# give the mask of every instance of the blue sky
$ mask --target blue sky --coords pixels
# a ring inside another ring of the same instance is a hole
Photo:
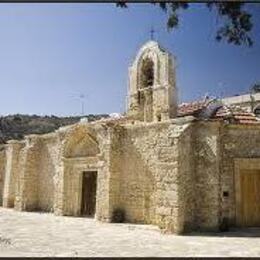
[[[216,29],[216,17],[211,15],[203,4],[195,4],[187,11],[182,13],[180,28],[170,33],[166,29],[166,16],[159,8],[150,4],[131,4],[128,9],[116,8],[114,3],[108,4],[0,4],[0,85],[1,91],[0,114],[4,115],[18,113],[47,115],[76,115],[81,113],[80,101],[77,97],[81,93],[85,95],[85,113],[102,113],[123,112],[125,108],[125,98],[127,90],[128,67],[141,45],[149,39],[149,31],[152,25],[155,27],[157,41],[177,57],[177,85],[179,92],[179,101],[187,101],[201,98],[207,93],[214,96],[226,96],[246,92],[251,84],[260,80],[260,5],[255,4],[248,7],[252,10],[255,23],[253,34],[255,44],[253,48],[241,47],[236,47],[223,43],[218,43],[214,40]]]

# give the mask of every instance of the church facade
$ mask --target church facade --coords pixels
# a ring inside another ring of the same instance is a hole
[[[98,220],[112,222],[114,212],[119,209],[125,212],[125,222],[151,224],[158,225],[163,231],[179,234],[193,230],[218,230],[224,222],[231,226],[241,227],[248,226],[260,226],[260,126],[257,116],[239,106],[225,104],[219,100],[204,99],[200,101],[178,105],[177,98],[175,67],[175,59],[155,41],[150,41],[141,48],[129,70],[128,109],[126,115],[119,118],[110,118],[92,122],[80,122],[74,125],[63,127],[50,134],[26,136],[23,141],[11,140],[0,151],[0,194],[2,206],[24,211],[39,211],[52,212],[57,215],[94,217]]]

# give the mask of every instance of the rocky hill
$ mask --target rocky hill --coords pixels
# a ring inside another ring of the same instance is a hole
[[[62,126],[70,125],[80,121],[81,118],[88,118],[88,121],[94,121],[100,119],[104,117],[109,117],[106,114],[96,115],[77,116],[67,117],[48,116],[26,115],[17,114],[13,115],[4,116],[0,117],[0,144],[6,143],[9,139],[23,139],[24,136],[30,134],[42,134],[52,132]]]

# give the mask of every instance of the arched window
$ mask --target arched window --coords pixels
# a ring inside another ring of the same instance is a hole
[[[152,60],[148,58],[147,58],[142,62],[141,73],[141,83],[140,88],[145,88],[151,86],[153,86],[154,82],[154,64]]]

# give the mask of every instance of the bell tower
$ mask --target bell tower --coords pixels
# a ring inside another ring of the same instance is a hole
[[[147,122],[156,121],[163,121],[175,117],[177,112],[177,93],[175,81],[175,64],[173,59],[170,54],[160,47],[156,41],[149,41],[142,46],[129,70],[128,108],[127,114],[135,119]]]

